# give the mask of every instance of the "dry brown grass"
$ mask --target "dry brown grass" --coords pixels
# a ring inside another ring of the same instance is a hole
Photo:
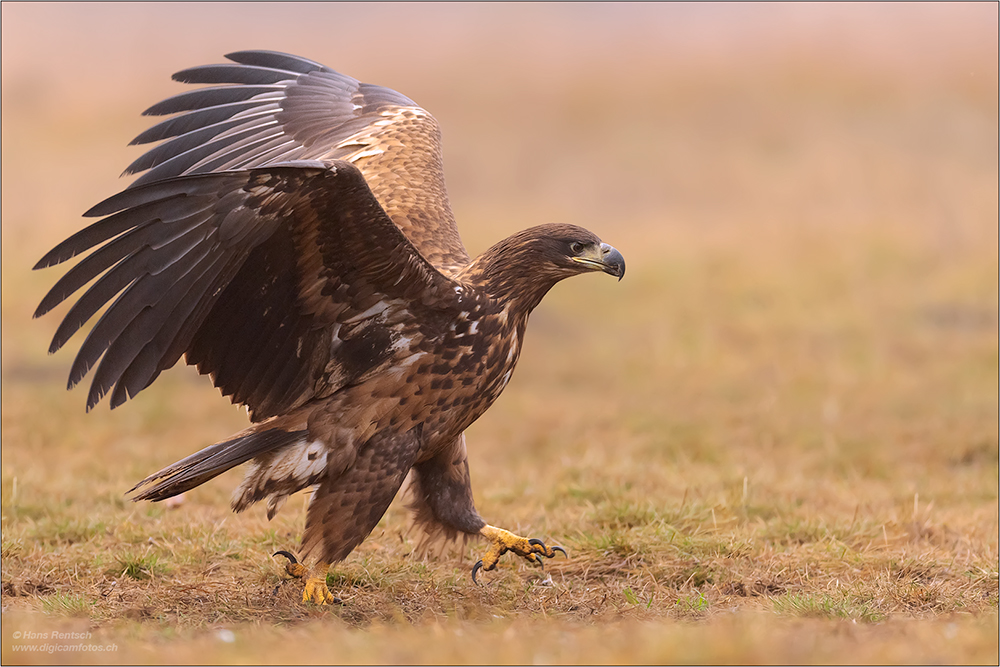
[[[463,7],[456,9],[298,8],[312,17],[293,33],[264,6],[235,19],[194,5],[102,10],[85,18],[67,6],[4,5],[2,550],[3,662],[989,662],[998,661],[997,6],[739,10],[746,30],[734,28],[723,8]],[[587,226],[621,249],[630,264],[625,282],[586,276],[558,286],[534,316],[519,371],[501,400],[468,433],[478,508],[492,522],[561,543],[572,557],[548,562],[544,573],[509,560],[475,588],[468,575],[478,544],[419,560],[403,509],[394,505],[373,534],[332,576],[343,606],[306,607],[269,553],[297,546],[305,505],[294,501],[270,524],[258,509],[236,517],[227,508],[237,471],[190,492],[179,508],[129,503],[121,493],[151,471],[245,426],[244,416],[190,369],[175,369],[119,411],[84,414],[82,393],[63,390],[73,348],[49,359],[44,352],[59,315],[32,322],[29,315],[57,273],[29,271],[34,259],[81,224],[79,212],[116,189],[112,177],[137,153],[123,144],[147,125],[136,112],[172,91],[166,74],[238,47],[287,49],[405,92],[432,110],[443,123],[452,197],[470,251],[534,222],[563,219]],[[322,31],[340,11],[351,25],[376,20],[394,32],[384,56],[364,51],[362,35],[344,34],[332,49]],[[16,646],[74,642],[16,638],[13,633],[90,632],[86,645],[115,645],[115,652],[22,653]],[[180,52],[167,34],[187,25],[198,48]],[[522,37],[516,57],[497,56],[511,33]],[[143,58],[122,58],[142,36]]]

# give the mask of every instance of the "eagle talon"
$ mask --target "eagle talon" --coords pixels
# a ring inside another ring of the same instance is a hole
[[[532,538],[528,540],[529,545],[541,547],[541,554],[547,558],[553,558],[556,552],[560,552],[568,558],[568,555],[564,548],[560,546],[547,547],[544,542],[536,538]],[[539,552],[532,552],[537,557]],[[537,562],[541,563],[540,558]]]
[[[323,574],[306,578],[308,569],[291,553],[280,549],[271,556],[275,557],[279,555],[286,557],[289,561],[286,565],[286,571],[291,577],[301,579],[306,577],[302,599],[303,603],[312,602],[318,605],[342,604],[341,598],[334,596],[329,590],[326,583],[326,572],[330,565],[323,563],[317,564],[317,570]],[[273,592],[277,592],[278,586]]]
[[[298,562],[297,558],[290,552],[283,550],[279,550],[272,555],[272,558],[281,555],[285,557],[289,560],[291,564],[297,564]]]
[[[557,551],[568,557],[567,552],[561,547],[557,546],[549,547],[541,540],[537,538],[524,538],[502,529],[487,525],[480,531],[480,535],[488,539],[491,543],[486,553],[473,569],[473,580],[480,569],[490,570],[494,569],[500,557],[509,551],[514,553],[523,558],[532,564],[544,568],[543,558],[553,558]]]
[[[305,576],[307,570],[292,553],[284,550],[279,550],[272,555],[272,558],[280,555],[285,557],[290,561],[286,564],[285,569],[287,574],[295,578],[301,578]]]
[[[483,561],[479,560],[474,566],[471,574],[474,584],[480,585],[477,579],[477,574],[479,570],[483,567]]]

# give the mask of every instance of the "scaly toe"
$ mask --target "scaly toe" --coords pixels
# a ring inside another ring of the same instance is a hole
[[[303,592],[303,603],[312,602],[318,605],[324,605],[341,602],[329,591],[324,578],[311,578],[307,580]]]

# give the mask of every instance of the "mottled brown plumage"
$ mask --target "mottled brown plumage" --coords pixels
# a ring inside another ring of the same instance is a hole
[[[136,485],[134,499],[161,500],[194,487],[239,464],[249,462],[248,471],[232,502],[236,512],[265,499],[271,517],[291,493],[314,486],[302,548],[325,564],[343,559],[371,532],[411,470],[414,518],[429,534],[484,534],[493,544],[484,561],[487,570],[506,549],[532,559],[555,552],[485,524],[473,504],[463,431],[503,392],[517,361],[529,313],[558,280],[595,269],[621,277],[625,268],[620,254],[588,231],[571,225],[543,225],[519,232],[471,261],[461,243],[445,192],[438,125],[428,113],[395,91],[362,83],[307,60],[283,54],[250,50],[227,56],[236,64],[196,67],[174,75],[180,82],[218,84],[178,95],[152,107],[147,114],[178,114],[141,134],[133,143],[161,142],[125,170],[145,173],[129,187],[86,213],[103,218],[52,249],[35,268],[51,266],[100,245],[57,282],[35,312],[40,316],[95,279],[66,315],[49,348],[54,353],[102,307],[117,296],[83,342],[70,374],[71,388],[95,367],[87,409],[108,392],[112,408],[137,394],[183,356],[235,402],[247,405],[253,426],[156,473]]]

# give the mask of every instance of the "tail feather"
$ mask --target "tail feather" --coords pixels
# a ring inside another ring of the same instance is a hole
[[[136,484],[128,493],[132,493],[144,486],[158,482],[133,496],[132,501],[148,500],[159,501],[174,496],[198,486],[224,472],[251,459],[302,440],[308,436],[306,430],[288,431],[278,428],[246,433],[230,440],[212,445],[153,474]]]
[[[293,444],[257,457],[250,463],[243,481],[233,494],[232,509],[239,513],[255,503],[267,497],[267,515],[270,520],[281,508],[288,496],[319,483],[324,479],[336,480],[353,462],[357,450],[348,444],[332,450],[322,441],[303,438]]]

